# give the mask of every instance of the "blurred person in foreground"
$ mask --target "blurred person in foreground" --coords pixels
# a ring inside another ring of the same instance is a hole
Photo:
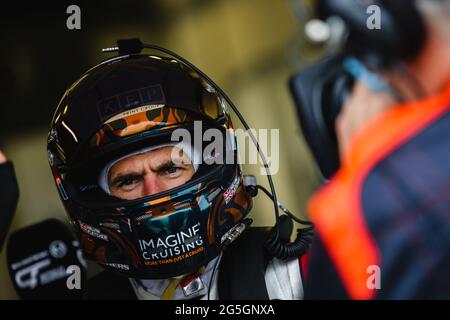
[[[311,252],[309,269],[304,298],[315,299],[450,299],[450,210],[450,0],[423,0],[416,3],[426,27],[426,38],[420,52],[414,59],[404,62],[409,73],[417,80],[422,92],[418,92],[411,82],[393,72],[386,71],[381,75],[403,98],[401,102],[389,95],[370,90],[363,81],[357,80],[336,121],[336,127],[341,163],[339,171],[321,190],[314,195],[309,204],[309,213],[317,228],[318,236]]]

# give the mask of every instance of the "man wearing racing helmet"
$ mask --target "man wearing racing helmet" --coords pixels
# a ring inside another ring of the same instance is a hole
[[[79,235],[84,255],[100,264],[106,270],[89,281],[86,298],[100,299],[302,299],[303,291],[298,258],[285,261],[269,258],[264,246],[269,231],[265,228],[247,228],[251,221],[247,216],[252,206],[252,199],[243,182],[243,176],[237,160],[237,146],[231,121],[223,97],[196,72],[178,60],[162,55],[122,54],[89,70],[67,90],[56,109],[48,139],[49,162],[63,203]],[[197,123],[201,123],[200,136],[210,129],[220,132],[222,139],[213,151],[187,142],[174,139],[174,133],[185,132],[198,135]]]

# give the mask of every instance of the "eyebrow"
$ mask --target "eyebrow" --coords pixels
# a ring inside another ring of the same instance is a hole
[[[163,162],[155,168],[151,170],[154,171],[158,172],[166,170],[171,168],[176,165],[175,164],[172,160],[168,160],[164,162]]]
[[[111,180],[110,184],[111,186],[115,186],[120,183],[126,180],[140,177],[144,175],[144,173],[142,172],[128,172],[126,173],[120,173],[118,174]],[[159,172],[167,170],[177,165],[181,167],[184,167],[188,165],[184,163],[176,164],[170,159],[160,164],[155,168],[151,171],[158,172]]]
[[[175,166],[181,167],[185,167],[189,165],[189,163],[176,163],[174,162],[170,159],[160,164],[155,168],[151,171],[158,172],[160,172],[171,168]]]

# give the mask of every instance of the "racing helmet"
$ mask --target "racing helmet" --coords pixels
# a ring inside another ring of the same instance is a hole
[[[136,53],[120,55],[105,61],[87,71],[65,92],[56,109],[48,136],[48,159],[59,194],[72,224],[80,238],[81,247],[86,258],[95,261],[106,269],[117,272],[129,277],[148,279],[164,279],[198,271],[200,267],[217,257],[238,225],[242,223],[252,207],[252,200],[243,183],[243,177],[237,156],[237,145],[232,123],[224,98],[198,73],[180,60],[164,54],[149,55]],[[190,133],[195,139],[211,130],[220,134],[214,143],[223,148],[211,148],[202,140],[202,160],[192,178],[184,184],[168,190],[133,200],[120,199],[106,192],[99,181],[99,176],[107,163],[144,149],[173,142],[173,135],[178,129]]]

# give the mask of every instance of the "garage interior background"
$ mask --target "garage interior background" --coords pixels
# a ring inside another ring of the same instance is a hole
[[[288,78],[308,60],[301,58],[303,14],[297,0],[165,0],[76,2],[13,4],[0,11],[1,50],[0,55],[0,148],[15,164],[21,193],[19,205],[10,232],[49,217],[55,217],[65,220],[66,216],[58,196],[47,161],[46,142],[47,131],[54,110],[65,89],[91,66],[106,58],[100,48],[113,46],[119,38],[139,37],[144,41],[169,48],[192,62],[207,74],[226,91],[253,128],[279,128],[280,171],[274,176],[279,200],[293,212],[303,216],[308,198],[318,184],[313,162],[301,134],[294,105],[288,90]],[[271,202],[262,194],[257,197],[252,214],[256,225],[273,225],[274,219]],[[0,256],[0,300],[17,298],[8,274],[4,249]],[[72,3],[81,7],[81,30],[67,30],[66,25],[66,9]],[[258,174],[260,166],[248,165],[243,167],[246,173]],[[259,182],[267,185],[264,176],[258,176]]]

